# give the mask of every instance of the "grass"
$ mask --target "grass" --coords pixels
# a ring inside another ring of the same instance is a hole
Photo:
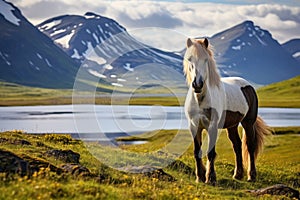
[[[291,79],[284,81],[276,83],[260,88],[257,90],[259,98],[259,106],[262,107],[290,107],[299,108],[300,106],[300,76],[298,76]]]
[[[10,152],[23,159],[37,164],[38,170],[30,176],[22,176],[12,173],[0,172],[0,199],[243,199],[258,199],[245,190],[256,189],[282,183],[300,190],[300,160],[299,137],[300,127],[292,127],[290,128],[274,128],[277,134],[267,140],[263,153],[257,160],[258,180],[254,183],[249,183],[244,180],[236,181],[231,178],[234,168],[234,157],[231,145],[225,133],[221,133],[216,149],[218,156],[216,162],[217,186],[213,187],[202,183],[196,184],[194,174],[194,163],[192,145],[188,146],[184,154],[179,157],[177,161],[158,173],[133,174],[116,170],[103,164],[106,157],[109,163],[124,167],[131,161],[139,162],[145,166],[150,161],[140,156],[142,153],[151,155],[158,150],[163,148],[178,133],[182,142],[192,140],[187,130],[167,130],[145,133],[137,137],[119,138],[120,141],[144,140],[148,143],[137,145],[122,145],[117,149],[105,146],[100,146],[96,143],[84,143],[79,140],[72,139],[69,135],[49,134],[37,135],[27,134],[20,131],[13,131],[0,133],[1,150]],[[51,169],[50,165],[60,169],[64,161],[46,155],[45,152],[52,149],[71,150],[80,154],[80,164],[90,170],[90,174],[74,175],[67,173],[59,173]],[[112,152],[119,153],[126,151],[128,156],[126,162],[122,162],[116,154],[108,154]],[[264,195],[260,199],[283,199],[288,197]],[[95,159],[98,154],[90,149],[93,148],[103,155],[102,160]],[[0,171],[6,163],[2,158],[0,165]],[[165,177],[173,177],[171,179]]]
[[[0,106],[23,106],[46,105],[68,105],[73,103],[72,99],[73,91],[72,89],[52,89],[33,87],[24,86],[12,83],[2,82],[0,80]],[[157,88],[151,89],[140,89],[133,92],[136,94],[148,94],[145,97],[141,96],[122,96],[123,92],[127,90],[114,91],[114,87],[102,84],[99,87],[109,92],[104,93],[97,91],[96,93],[92,92],[82,92],[76,93],[76,96],[81,95],[74,101],[81,104],[88,103],[107,105],[115,104],[122,105],[157,105],[172,106],[183,105],[185,97],[181,96],[180,97],[164,96],[158,97],[157,94],[166,92],[167,93],[171,92],[165,89],[161,90]],[[114,94],[113,98],[110,97],[111,92],[115,92],[118,94]],[[121,96],[117,96],[119,93]],[[155,94],[152,97],[151,94]],[[96,95],[96,98],[93,96]]]
[[[129,105],[152,105],[175,106],[184,105],[185,96],[174,97],[176,96],[157,96],[157,94],[166,93],[170,93],[171,91],[176,91],[182,93],[187,89],[183,88],[159,88],[155,87],[145,88],[140,88],[133,93],[137,94],[148,94],[145,97],[141,96],[119,97],[111,99],[108,95],[115,91],[119,94],[124,94],[127,92],[133,92],[132,90],[121,88],[116,91],[114,87],[103,83],[99,83],[97,91],[95,94],[97,98],[93,98],[94,92],[81,92],[83,97],[75,100],[78,103],[87,103],[104,104],[108,105],[112,104]],[[45,105],[59,105],[72,104],[72,98],[73,90],[69,89],[49,89],[23,86],[11,83],[4,82],[0,82],[0,106],[12,106]],[[257,92],[259,99],[259,107],[287,107],[300,108],[300,75],[291,79],[259,88]],[[86,96],[92,96],[92,98],[86,98]],[[152,97],[151,94],[155,94]]]

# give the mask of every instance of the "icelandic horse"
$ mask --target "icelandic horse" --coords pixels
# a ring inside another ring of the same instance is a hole
[[[186,44],[187,49],[185,53],[183,62],[186,79],[189,89],[186,97],[185,106],[185,113],[188,120],[189,126],[194,142],[194,155],[196,163],[196,182],[200,181],[214,185],[216,184],[216,175],[214,165],[216,155],[215,146],[219,128],[227,128],[228,136],[232,143],[235,154],[235,168],[233,178],[241,180],[244,175],[243,162],[248,171],[248,181],[255,181],[257,173],[255,163],[258,154],[261,150],[263,146],[265,137],[271,133],[271,129],[266,124],[258,114],[258,99],[254,87],[247,81],[239,77],[233,77],[221,78],[216,66],[211,45],[209,43],[208,39],[192,39],[188,38]],[[205,167],[202,162],[202,130],[206,128],[208,135],[207,166]],[[241,141],[238,131],[238,127],[240,123],[244,129],[243,137]]]

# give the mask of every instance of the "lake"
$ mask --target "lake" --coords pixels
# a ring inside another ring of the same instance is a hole
[[[94,140],[95,138],[104,139],[127,135],[138,134],[146,131],[150,131],[160,129],[187,129],[188,125],[184,113],[183,107],[153,106],[139,106],[83,105],[56,105],[54,106],[31,106],[9,107],[0,107],[0,131],[13,130],[13,129],[22,130],[29,133],[63,133],[78,134],[82,138]],[[289,126],[300,126],[300,109],[290,108],[259,108],[259,113],[267,123],[269,125],[274,127]]]

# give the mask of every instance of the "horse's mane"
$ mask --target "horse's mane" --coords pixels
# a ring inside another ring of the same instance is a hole
[[[219,87],[221,81],[219,73],[217,69],[216,64],[214,57],[213,50],[213,46],[209,44],[209,45],[206,49],[204,42],[201,40],[197,40],[195,41],[199,44],[193,44],[192,53],[194,55],[198,58],[200,59],[202,55],[208,54],[208,70],[209,82],[210,86],[215,86]],[[190,63],[185,58],[183,61],[184,69],[184,73],[186,76],[186,80],[188,84],[189,86],[193,80],[192,80],[189,68]]]

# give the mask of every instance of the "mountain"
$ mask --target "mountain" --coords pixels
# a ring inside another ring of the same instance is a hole
[[[288,52],[300,63],[300,39],[294,39],[287,41],[288,42],[282,44],[282,47]]]
[[[126,85],[135,84],[143,84],[152,82],[174,80],[175,82],[184,84],[184,78],[182,74],[182,57],[172,52],[165,52],[142,43],[138,41],[129,34],[124,27],[119,24],[114,20],[94,13],[88,12],[84,16],[74,15],[65,15],[52,18],[43,22],[37,26],[39,30],[51,38],[58,45],[71,57],[75,60],[81,63],[81,65],[89,74],[99,78],[103,81],[112,85],[121,87]]]
[[[63,51],[54,44],[53,41],[42,33],[25,18],[16,6],[3,0],[0,0],[0,25],[1,29],[0,36],[0,80],[31,86],[36,86],[50,88],[72,88],[75,76],[78,68],[76,63]]]
[[[300,74],[300,64],[276,41],[268,31],[254,25],[253,21],[246,21],[242,23],[212,36],[210,40],[214,47],[216,59],[219,69],[223,76],[241,76],[255,83],[264,85],[280,81],[294,77]]]

